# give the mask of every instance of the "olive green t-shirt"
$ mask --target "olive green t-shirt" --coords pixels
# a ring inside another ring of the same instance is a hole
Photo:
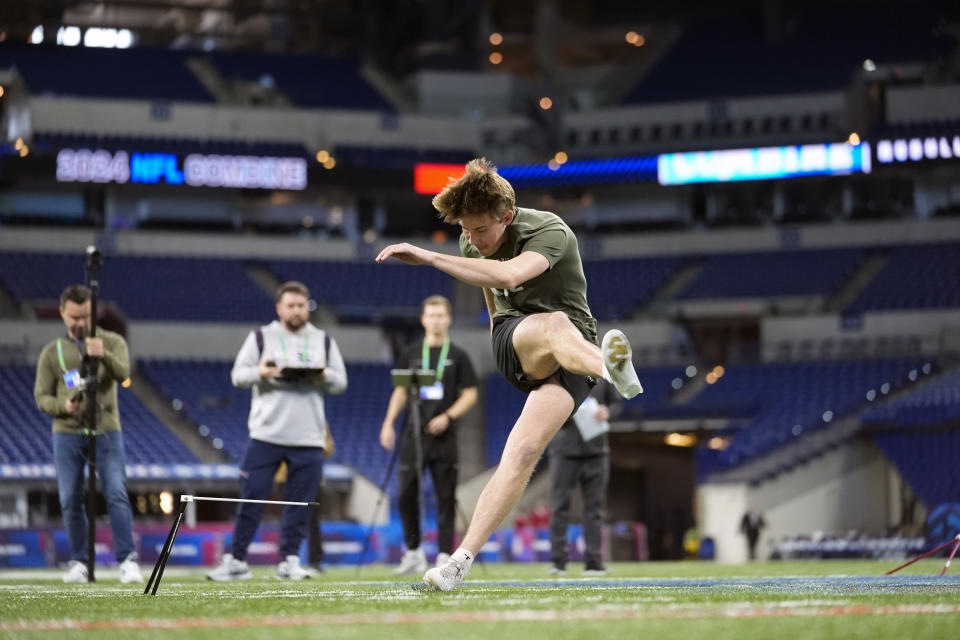
[[[518,207],[513,221],[505,230],[505,239],[498,251],[487,259],[507,261],[527,251],[533,251],[544,256],[550,262],[547,270],[512,290],[492,289],[495,302],[495,317],[505,316],[516,317],[539,313],[559,311],[565,313],[586,338],[592,342],[597,343],[597,324],[590,312],[586,297],[586,283],[575,234],[562,219],[553,213]],[[462,255],[469,258],[483,258],[476,248],[469,244],[464,234],[460,235],[460,247]]]
[[[76,416],[85,416],[86,396],[77,415],[70,415],[65,408],[66,400],[76,394],[76,389],[68,389],[63,373],[81,369],[82,355],[76,342],[67,336],[53,341],[44,347],[38,359],[34,393],[37,406],[43,412],[53,416],[52,428],[54,433],[76,433],[80,424]],[[97,332],[103,343],[104,355],[100,360],[98,398],[101,408],[99,429],[103,431],[117,431],[121,429],[118,410],[117,385],[129,377],[130,371],[128,346],[122,336],[111,331],[101,330]]]

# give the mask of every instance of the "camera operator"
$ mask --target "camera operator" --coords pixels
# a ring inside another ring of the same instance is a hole
[[[90,437],[84,432],[89,428],[95,428],[97,470],[104,495],[113,536],[115,557],[120,564],[121,583],[142,582],[132,535],[132,512],[126,486],[124,449],[117,400],[117,383],[128,379],[130,370],[127,344],[119,334],[99,329],[96,336],[90,336],[91,306],[91,290],[81,285],[70,285],[60,295],[60,313],[67,329],[67,336],[59,338],[45,346],[38,360],[34,396],[40,410],[53,416],[53,449],[60,505],[71,549],[71,558],[64,582],[88,582],[88,522],[84,504],[84,467],[87,461]],[[80,373],[84,354],[99,359],[99,386],[96,400],[84,393]],[[99,425],[86,425],[84,419],[86,405],[93,400],[101,406]]]

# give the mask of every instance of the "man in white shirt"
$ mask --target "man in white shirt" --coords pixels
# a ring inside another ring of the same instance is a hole
[[[268,500],[272,490],[274,475],[283,461],[288,467],[284,500],[304,502],[313,500],[321,478],[327,423],[324,410],[324,393],[342,394],[347,388],[346,368],[336,342],[325,332],[309,323],[309,292],[303,284],[291,281],[281,285],[277,293],[277,320],[251,333],[242,346],[231,373],[232,382],[237,387],[253,389],[248,426],[251,439],[240,467],[243,499]],[[212,580],[238,580],[252,577],[246,562],[247,549],[259,526],[264,504],[241,503],[237,511],[231,552],[224,554],[221,564],[207,575]],[[306,531],[307,511],[304,507],[286,506],[283,513],[281,527],[281,560],[277,570],[279,578],[297,580],[310,577],[311,573],[300,565],[298,551]]]

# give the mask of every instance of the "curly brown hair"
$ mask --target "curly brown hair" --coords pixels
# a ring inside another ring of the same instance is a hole
[[[495,166],[484,158],[476,158],[466,164],[466,174],[448,186],[431,201],[443,222],[457,224],[463,217],[480,214],[489,214],[500,220],[515,208],[515,191],[508,181],[498,174]]]

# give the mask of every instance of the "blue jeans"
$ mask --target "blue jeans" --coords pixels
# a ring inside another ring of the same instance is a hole
[[[318,447],[294,447],[282,446],[251,439],[240,467],[241,473],[242,495],[243,499],[269,500],[272,491],[274,476],[281,462],[286,459],[288,466],[284,495],[284,501],[308,502],[314,500],[321,478],[323,458],[323,449]],[[246,558],[248,547],[260,525],[264,504],[241,503],[236,514],[234,533],[231,548],[232,555],[240,561]],[[300,546],[305,536],[308,512],[308,507],[296,506],[285,506],[282,515],[280,556],[298,555]]]
[[[60,505],[71,548],[71,559],[85,563],[88,559],[87,548],[88,523],[84,500],[85,470],[89,436],[69,433],[53,433],[54,464],[56,471]],[[109,431],[96,436],[97,473],[105,499],[114,543],[114,553],[117,561],[121,562],[135,550],[132,533],[132,511],[126,488],[125,467],[125,456],[122,433],[118,431]]]

